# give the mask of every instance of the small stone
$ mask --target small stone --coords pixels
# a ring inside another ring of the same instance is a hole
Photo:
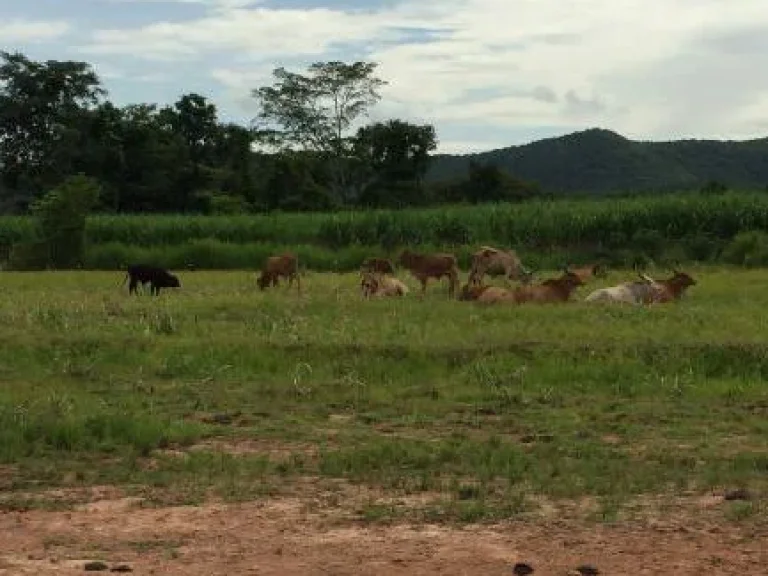
[[[749,491],[743,488],[732,490],[725,493],[723,497],[725,501],[733,501],[738,500],[747,501],[753,499]]]
[[[122,564],[115,566],[109,571],[114,572],[120,572],[122,573],[133,572],[133,571],[132,567],[126,564]]]
[[[514,565],[512,570],[515,576],[527,576],[533,573],[534,571],[533,567],[527,563],[519,562]]]
[[[589,564],[585,564],[580,566],[576,568],[576,571],[583,576],[596,576],[599,574],[599,570],[595,567]]]
[[[84,565],[84,571],[105,571],[109,569],[108,565],[103,562],[99,561],[93,561],[91,562],[86,562]]]

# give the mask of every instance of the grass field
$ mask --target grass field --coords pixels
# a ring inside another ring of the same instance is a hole
[[[0,506],[6,510],[71,508],[93,497],[87,487],[110,486],[157,506],[272,500],[322,494],[315,507],[348,509],[349,518],[376,523],[415,521],[454,523],[570,519],[585,525],[628,522],[680,512],[696,515],[701,497],[746,487],[752,498],[720,502],[706,513],[720,522],[765,534],[768,479],[768,326],[768,272],[699,267],[689,271],[699,281],[679,304],[644,308],[592,306],[580,302],[557,306],[483,307],[447,299],[445,286],[431,284],[426,300],[361,301],[357,275],[307,274],[301,297],[284,287],[262,293],[255,289],[253,272],[181,272],[182,290],[129,298],[120,273],[87,272],[1,273],[0,282]],[[594,288],[633,277],[631,272],[613,271],[610,276],[576,292],[579,300]]]

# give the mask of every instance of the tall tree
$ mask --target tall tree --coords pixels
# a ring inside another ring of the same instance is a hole
[[[355,157],[360,161],[360,174],[364,179],[361,203],[373,206],[396,206],[417,203],[414,194],[421,192],[423,178],[429,166],[429,153],[435,150],[437,146],[436,134],[433,125],[417,125],[395,119],[386,122],[380,122],[362,127],[358,130],[354,142]]]
[[[73,61],[56,61],[36,62],[19,53],[10,53],[2,51],[0,56],[0,159],[3,180],[6,186],[18,195],[26,196],[25,205],[33,193],[52,185],[65,176],[69,168],[67,164],[74,139],[73,129],[81,120],[83,111],[95,105],[106,92],[100,86],[100,80],[88,63]]]
[[[291,72],[282,67],[273,70],[275,81],[273,85],[254,89],[252,94],[261,109],[253,121],[257,128],[256,132],[261,142],[283,149],[296,147],[321,154],[328,159],[331,170],[331,184],[334,193],[340,201],[350,201],[355,191],[350,182],[351,139],[348,132],[359,118],[366,115],[371,107],[380,100],[379,89],[387,83],[375,75],[377,64],[359,61],[349,64],[338,61],[313,63],[308,69],[308,75]]]

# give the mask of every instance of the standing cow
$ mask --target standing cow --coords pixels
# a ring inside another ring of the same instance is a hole
[[[408,269],[411,273],[422,285],[421,298],[425,295],[428,278],[434,278],[439,280],[444,277],[449,280],[449,297],[453,298],[459,287],[459,271],[456,257],[452,254],[443,253],[427,254],[420,254],[407,249],[401,253],[398,261],[404,268]]]

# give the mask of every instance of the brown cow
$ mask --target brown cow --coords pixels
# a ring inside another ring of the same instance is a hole
[[[543,303],[566,302],[569,300],[572,293],[577,287],[584,285],[584,283],[580,276],[570,271],[566,271],[559,278],[549,279],[537,285],[533,285],[521,286],[515,289],[513,293],[516,303],[523,303],[530,302],[535,303]]]
[[[425,294],[428,278],[434,278],[438,280],[444,277],[448,278],[449,282],[449,297],[453,297],[459,286],[459,271],[456,257],[452,254],[444,253],[425,254],[415,253],[407,249],[401,253],[398,261],[402,266],[409,270],[414,277],[419,280],[422,286],[421,297]]]
[[[377,297],[402,296],[406,295],[409,291],[407,287],[403,282],[396,278],[374,273],[364,272],[361,282],[361,287],[364,298]]]
[[[469,284],[481,285],[485,274],[492,276],[504,275],[507,282],[518,280],[525,284],[529,284],[532,273],[525,268],[514,250],[505,251],[489,246],[483,246],[472,255],[469,279]]]
[[[459,300],[466,301],[473,301],[488,304],[504,302],[511,303],[515,303],[515,299],[514,292],[505,288],[494,286],[485,285],[479,286],[472,286],[466,283],[462,288],[459,296]]]
[[[394,267],[391,261],[385,258],[371,257],[364,261],[361,266],[361,273],[369,272],[373,272],[385,274],[394,274]]]
[[[654,289],[650,298],[651,302],[666,303],[680,299],[686,290],[691,286],[696,285],[696,281],[688,274],[677,270],[673,270],[673,276],[665,280],[656,280],[645,274],[640,274],[641,278],[650,284]]]
[[[261,270],[261,274],[257,279],[257,284],[262,291],[271,284],[275,288],[279,283],[279,277],[282,276],[288,279],[288,288],[290,288],[295,278],[297,285],[297,293],[301,293],[300,276],[298,270],[298,259],[296,255],[291,253],[286,253],[281,255],[271,256],[266,259]]]

